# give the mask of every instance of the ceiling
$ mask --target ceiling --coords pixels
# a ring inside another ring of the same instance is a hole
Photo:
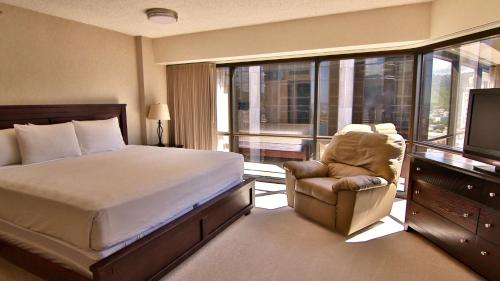
[[[428,2],[431,0],[0,0],[4,3],[100,27],[117,31],[131,35],[140,35],[153,38],[251,25],[348,12],[424,2]],[[164,25],[155,24],[147,21],[144,11],[152,7],[167,8],[177,11],[179,15],[179,20],[176,24]]]

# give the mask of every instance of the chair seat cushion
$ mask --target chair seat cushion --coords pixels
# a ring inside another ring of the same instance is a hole
[[[295,191],[312,197],[324,202],[332,205],[336,205],[337,201],[337,193],[333,191],[332,185],[339,180],[334,178],[328,177],[318,177],[314,178],[304,178],[297,181]]]

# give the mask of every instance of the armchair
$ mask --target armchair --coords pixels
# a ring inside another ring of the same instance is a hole
[[[335,134],[326,149],[320,161],[289,161],[284,164],[286,172],[286,184],[288,205],[301,215],[331,229],[348,235],[374,223],[390,213],[396,193],[396,188],[404,156],[405,144],[403,137],[396,133],[394,125],[386,123],[373,126],[365,125],[349,125]]]

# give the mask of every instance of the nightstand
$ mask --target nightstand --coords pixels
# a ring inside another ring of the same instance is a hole
[[[170,144],[165,144],[164,148],[165,147],[178,148],[184,148],[184,145]],[[148,144],[148,146],[154,146],[158,147],[158,145],[156,144]]]
[[[174,144],[165,144],[166,147],[171,147],[180,148],[184,148],[184,145]]]

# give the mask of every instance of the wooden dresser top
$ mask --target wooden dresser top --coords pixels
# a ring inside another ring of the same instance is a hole
[[[410,154],[411,157],[417,159],[434,163],[441,166],[477,177],[500,184],[500,177],[491,174],[472,169],[474,165],[488,165],[486,164],[469,159],[457,154],[446,152],[419,152]]]

